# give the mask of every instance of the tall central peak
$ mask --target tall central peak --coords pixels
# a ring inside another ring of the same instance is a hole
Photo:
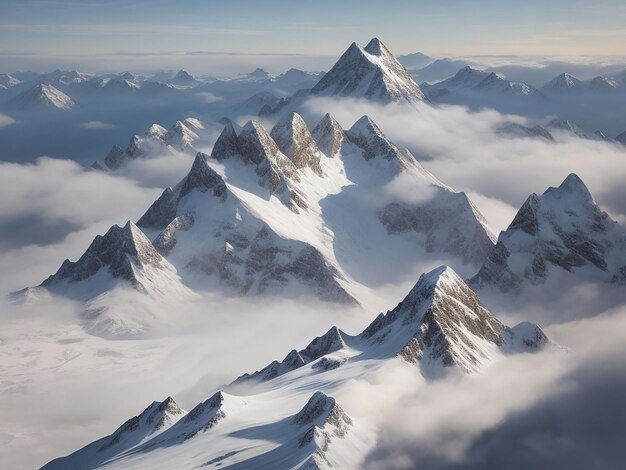
[[[377,56],[392,55],[389,50],[378,38],[374,37],[365,47],[364,50],[370,54]]]
[[[311,94],[326,96],[341,96],[365,99],[387,103],[392,102],[415,102],[425,100],[424,95],[405,68],[398,61],[380,40],[373,38],[364,49],[353,42],[350,46],[326,75],[311,89]]]

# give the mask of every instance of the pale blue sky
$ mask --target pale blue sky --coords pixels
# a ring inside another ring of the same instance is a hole
[[[234,54],[291,54],[321,56],[337,56],[353,41],[365,44],[372,36],[378,36],[397,54],[419,51],[436,56],[493,55],[626,55],[626,0],[598,0],[593,2],[573,0],[418,0],[336,1],[256,0],[0,0],[0,60],[6,64],[15,62],[25,67],[50,60],[95,64],[98,57],[113,64],[157,66],[162,54],[170,55],[170,59],[163,59],[164,65],[184,63],[183,57],[195,52],[214,52]],[[175,54],[179,59],[172,61],[171,54]]]

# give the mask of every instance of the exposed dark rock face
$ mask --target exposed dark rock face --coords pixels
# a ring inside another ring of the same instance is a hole
[[[308,426],[307,430],[301,434],[298,439],[299,447],[305,447],[315,441],[319,452],[318,456],[323,458],[323,454],[327,449],[333,438],[345,438],[349,430],[353,423],[352,420],[338,404],[334,398],[327,395],[317,390],[311,397],[302,409],[294,417],[293,421],[300,426]]]
[[[373,344],[384,343],[399,327],[413,333],[399,344],[400,348],[396,353],[409,362],[427,361],[440,363],[446,366],[456,365],[467,370],[475,370],[484,357],[479,344],[485,342],[499,347],[504,344],[503,331],[504,326],[488,311],[481,305],[477,296],[451,268],[441,267],[427,274],[422,275],[413,289],[397,307],[385,315],[378,318],[360,335]]]
[[[211,190],[212,195],[222,201],[226,200],[227,194],[227,188],[221,176],[211,169],[207,162],[207,155],[199,152],[196,157],[189,173],[174,189],[170,188],[166,188],[162,194],[150,207],[137,223],[139,227],[152,228],[165,228],[172,222],[177,215],[178,208],[180,201],[194,190],[204,193]]]
[[[212,190],[214,196],[222,200],[226,199],[226,186],[221,176],[211,169],[207,162],[207,155],[202,153],[198,153],[189,173],[183,182],[178,197],[179,200],[195,189],[204,192]]]
[[[274,126],[270,134],[279,148],[293,163],[297,169],[310,168],[319,175],[323,175],[320,163],[321,154],[306,124],[300,115],[296,113],[291,113],[286,116]]]
[[[349,140],[363,150],[363,156],[367,161],[376,157],[381,157],[387,160],[397,162],[400,168],[405,169],[415,166],[415,158],[406,151],[402,151],[388,140],[377,125],[373,122],[369,116],[363,116],[345,133]]]
[[[115,225],[103,236],[97,236],[83,255],[75,262],[65,261],[57,272],[44,281],[40,286],[47,287],[52,287],[63,281],[76,282],[84,280],[94,275],[101,269],[106,268],[114,278],[128,280],[138,288],[142,287],[136,275],[137,270],[148,265],[157,268],[163,268],[163,259],[150,241],[136,225],[129,221],[123,228]]]
[[[312,132],[312,136],[320,150],[328,157],[334,157],[341,149],[345,137],[345,133],[341,126],[331,115],[327,113],[314,128]]]
[[[478,273],[470,281],[471,285],[480,288],[492,287],[504,292],[521,289],[524,285],[535,285],[543,283],[549,277],[551,270],[556,268],[571,272],[585,269],[585,275],[607,280],[619,277],[618,272],[626,254],[625,232],[604,212],[596,205],[589,191],[577,175],[570,174],[558,188],[550,188],[540,196],[532,194],[522,206],[506,231],[500,234],[496,247]],[[514,256],[517,261],[510,262]]]
[[[195,220],[192,214],[183,214],[183,215],[175,217],[157,237],[153,243],[154,247],[164,256],[167,256],[173,249],[176,243],[176,233],[180,231],[188,231],[193,225]]]
[[[494,247],[494,236],[488,227],[484,219],[464,193],[456,193],[440,188],[434,188],[432,198],[423,204],[391,203],[378,212],[379,217],[389,234],[404,233],[412,231],[424,236],[425,249],[430,252],[438,252],[449,253],[457,256],[467,263],[479,265],[487,260]]]
[[[349,336],[334,327],[321,337],[316,338],[303,351],[292,350],[282,362],[275,361],[260,371],[240,376],[234,384],[250,381],[267,381],[313,362],[312,368],[324,371],[334,369],[349,361],[354,361],[360,358],[387,358],[397,356],[410,363],[419,364],[423,374],[440,374],[443,367],[455,366],[469,372],[477,371],[483,363],[489,361],[492,354],[505,353],[534,352],[550,344],[542,330],[536,324],[522,323],[512,328],[502,324],[482,305],[476,293],[449,267],[442,266],[422,276],[406,297],[392,310],[379,316],[357,337]],[[362,353],[353,357],[346,357],[346,348],[358,348]]]
[[[212,428],[220,421],[226,417],[226,413],[221,408],[225,399],[224,395],[219,390],[208,399],[194,407],[180,422],[181,433],[179,437],[184,440],[191,439],[199,433],[207,431]],[[176,434],[180,431],[173,427],[172,434]]]
[[[109,169],[115,170],[121,167],[126,160],[127,155],[125,151],[121,148],[115,144],[111,149],[105,158],[104,162]]]
[[[251,119],[242,129],[238,136],[232,124],[228,123],[216,142],[212,152],[211,157],[219,160],[223,160],[235,157],[255,167],[259,184],[269,189],[269,195],[275,195],[295,211],[307,208],[305,198],[298,191],[297,184],[300,180],[298,168],[290,158],[281,152],[278,145],[259,122]],[[298,153],[297,161],[299,165],[305,161],[317,168],[316,157],[302,155]],[[299,151],[303,149],[298,147]]]

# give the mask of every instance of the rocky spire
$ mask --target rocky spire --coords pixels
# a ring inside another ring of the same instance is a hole
[[[76,282],[84,280],[94,275],[101,269],[107,269],[112,277],[129,281],[135,285],[138,281],[135,270],[147,267],[162,268],[164,261],[145,234],[133,223],[129,221],[125,226],[121,227],[117,225],[112,226],[104,236],[97,235],[85,253],[75,262],[65,261],[57,272],[44,281],[41,285],[45,287],[50,287],[63,281]]]
[[[345,133],[340,124],[327,112],[312,131],[312,135],[318,147],[323,153],[329,157],[334,157],[340,150],[344,139]]]
[[[223,160],[234,156],[241,155],[241,151],[239,147],[237,134],[232,124],[232,122],[228,121],[219,136],[213,147],[211,154],[211,158],[214,158],[218,160]]]
[[[301,169],[308,167],[318,174],[322,174],[320,163],[320,152],[305,122],[299,114],[292,112],[279,121],[273,128],[270,134],[282,152],[292,161],[296,168]]]
[[[190,171],[184,180],[178,198],[179,200],[195,189],[201,192],[206,192],[211,189],[214,196],[225,201],[227,192],[226,185],[221,176],[211,169],[207,161],[208,155],[199,152],[196,157]]]
[[[331,69],[311,90],[312,95],[343,96],[368,99],[381,102],[408,102],[412,103],[423,100],[425,96],[406,70],[393,55],[378,39],[374,37],[364,49],[353,42]]]

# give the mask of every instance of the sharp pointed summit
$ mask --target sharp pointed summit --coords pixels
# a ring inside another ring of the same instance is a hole
[[[326,155],[334,158],[341,149],[345,135],[344,130],[334,117],[327,112],[315,127],[312,132],[312,135],[319,149]]]
[[[45,84],[39,84],[21,93],[6,103],[13,109],[26,111],[30,110],[34,111],[53,110],[66,111],[75,107],[76,103],[71,97],[51,85]]]
[[[300,115],[294,112],[287,115],[274,126],[270,134],[282,152],[292,161],[296,168],[301,169],[306,167],[310,168],[317,174],[322,174],[320,163],[321,154],[306,124]]]
[[[544,283],[549,278],[556,275],[555,271],[576,273],[586,279],[610,281],[621,278],[620,274],[626,265],[626,232],[595,203],[590,192],[579,176],[572,173],[557,187],[550,187],[542,195],[532,194],[524,203],[507,229],[500,234],[495,248],[487,261],[470,281],[473,286],[482,289],[495,289],[503,292],[518,291],[525,287]]]
[[[364,49],[353,42],[327,74],[313,87],[310,94],[324,96],[337,96],[372,100],[385,103],[392,102],[407,102],[414,103],[425,99],[424,95],[405,68],[401,65],[383,43],[374,37]]]

